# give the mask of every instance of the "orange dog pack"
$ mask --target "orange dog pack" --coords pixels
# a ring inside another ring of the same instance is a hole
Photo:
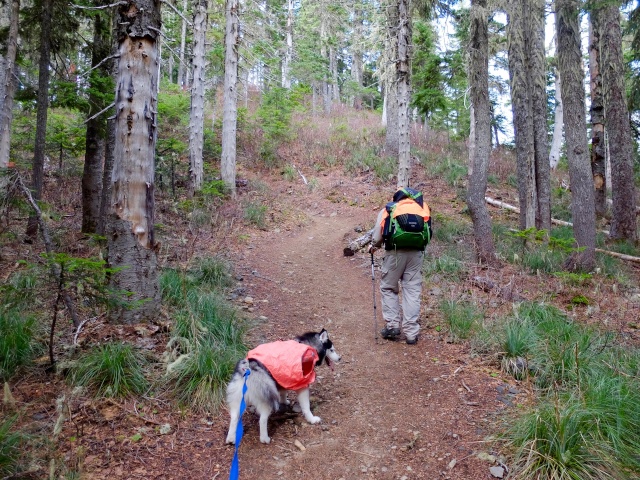
[[[260,361],[268,370],[278,384],[283,388],[289,390],[298,390],[306,388],[315,381],[316,376],[314,367],[319,358],[317,351],[311,346],[292,340],[278,341],[259,345],[248,353],[246,358]]]

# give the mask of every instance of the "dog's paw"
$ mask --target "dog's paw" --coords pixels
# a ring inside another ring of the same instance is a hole
[[[321,422],[321,418],[317,416],[312,416],[306,417],[306,419],[310,424],[317,424]]]
[[[260,437],[260,441],[265,444],[269,444],[271,442],[271,438],[267,436],[268,437]]]
[[[228,444],[235,444],[235,437],[231,437],[229,435],[226,439],[225,443]]]

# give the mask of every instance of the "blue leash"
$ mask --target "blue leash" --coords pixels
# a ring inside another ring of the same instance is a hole
[[[234,456],[232,462],[229,476],[229,480],[239,480],[239,473],[238,450],[243,434],[243,430],[242,417],[246,407],[244,396],[247,391],[247,386],[246,384],[247,378],[250,374],[250,369],[247,368],[244,374],[244,382],[242,392],[242,396],[236,433]]]

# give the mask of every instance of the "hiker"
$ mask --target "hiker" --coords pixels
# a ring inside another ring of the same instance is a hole
[[[384,339],[397,340],[402,330],[406,338],[406,344],[413,345],[417,343],[420,327],[418,323],[421,302],[422,280],[422,266],[425,248],[431,237],[431,223],[429,207],[423,202],[422,193],[406,187],[398,190],[393,197],[393,201],[387,204],[378,214],[372,235],[372,242],[368,252],[372,254],[384,243],[385,253],[382,263],[382,274],[380,285],[382,312],[386,325],[380,332]],[[402,307],[400,304],[399,297],[400,283],[402,287]]]

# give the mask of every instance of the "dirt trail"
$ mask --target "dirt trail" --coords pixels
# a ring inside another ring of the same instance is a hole
[[[431,334],[423,317],[423,330],[418,345],[412,346],[380,340],[376,345],[373,336],[373,307],[370,256],[361,254],[349,258],[342,255],[345,236],[353,233],[353,227],[376,213],[342,205],[338,213],[311,214],[308,226],[297,232],[263,232],[254,237],[244,260],[252,272],[244,276],[247,288],[266,321],[258,327],[255,342],[290,338],[305,331],[327,328],[342,359],[333,374],[326,366],[318,368],[318,382],[312,386],[312,410],[323,419],[321,425],[309,426],[300,415],[273,416],[269,425],[272,444],[263,446],[259,441],[256,415],[244,415],[245,433],[240,450],[241,479],[305,478],[340,479],[372,478],[379,479],[428,479],[443,478],[476,480],[490,477],[488,464],[477,459],[474,453],[489,448],[481,441],[488,432],[485,427],[490,415],[505,406],[496,399],[495,388],[498,383],[485,368],[473,364],[463,347],[446,343]],[[378,305],[378,329],[383,325],[378,294],[376,290]],[[293,444],[299,440],[307,450],[301,451]]]

